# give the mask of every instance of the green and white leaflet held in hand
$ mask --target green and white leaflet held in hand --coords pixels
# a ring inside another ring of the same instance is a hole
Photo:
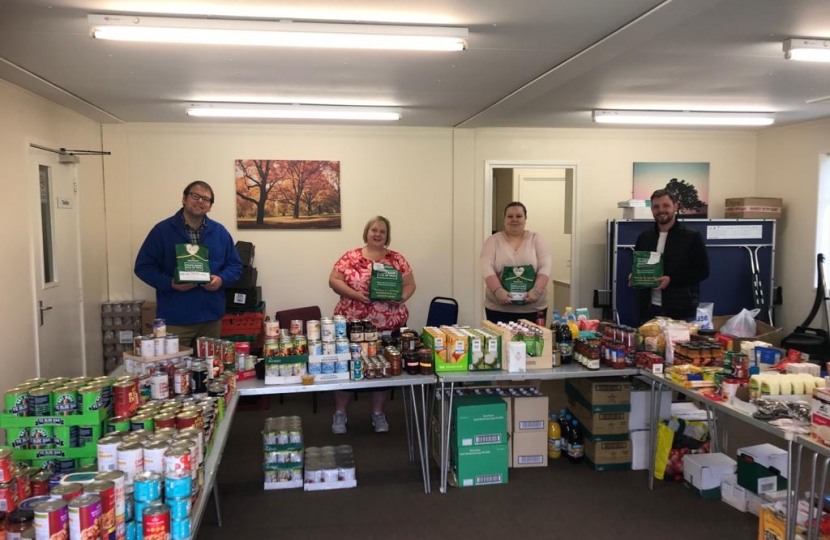
[[[660,253],[648,251],[634,251],[633,255],[631,275],[631,286],[635,288],[651,288],[656,287],[659,283],[657,278],[664,276],[664,267],[662,257]]]
[[[402,278],[401,273],[391,265],[375,262],[372,265],[369,295],[370,300],[374,301],[381,300],[387,300],[398,301],[402,299]]]
[[[533,288],[536,278],[536,274],[532,265],[524,265],[522,266],[505,266],[502,273],[501,280],[501,285],[508,293],[513,304],[524,304],[526,300],[528,292]]]
[[[175,248],[176,252],[176,256],[175,283],[210,283],[209,250],[207,246],[192,244],[176,244]]]

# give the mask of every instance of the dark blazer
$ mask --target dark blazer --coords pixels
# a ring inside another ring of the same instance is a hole
[[[709,277],[709,263],[707,251],[702,236],[698,232],[677,221],[668,232],[663,254],[664,274],[670,278],[669,286],[662,291],[662,304],[664,315],[676,319],[694,318],[699,301],[699,283]],[[659,235],[658,225],[655,223],[653,228],[642,232],[639,236],[635,245],[635,251],[656,251]],[[637,294],[637,308],[642,317],[649,312],[651,301],[651,289],[638,289]]]

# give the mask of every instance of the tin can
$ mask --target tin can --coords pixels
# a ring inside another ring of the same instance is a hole
[[[200,414],[196,412],[181,412],[176,417],[176,427],[180,430],[188,427],[197,426],[202,426],[203,424],[202,418]]]
[[[291,336],[301,335],[304,333],[303,329],[304,325],[302,320],[290,320],[289,332]]]
[[[170,507],[172,519],[182,519],[189,518],[192,510],[192,497],[167,497],[165,501]]]
[[[347,373],[349,370],[349,360],[339,360],[339,359],[334,362],[334,373]]]
[[[143,448],[141,444],[136,442],[130,443],[122,443],[117,448],[117,469],[122,471],[126,474],[125,483],[128,486],[132,486],[134,477],[139,473],[143,471]]]
[[[28,416],[28,403],[29,395],[27,390],[18,387],[7,390],[4,393],[4,409],[7,414],[12,414],[16,416]]]
[[[48,483],[50,475],[49,471],[40,471],[32,476],[31,482],[32,490],[32,496],[49,496],[50,491]],[[0,453],[2,453],[1,449]]]
[[[97,454],[98,468],[99,472],[113,471],[118,469],[118,447],[122,444],[121,437],[107,436],[97,440]]]
[[[40,540],[64,539],[69,537],[69,520],[68,505],[65,500],[52,500],[39,503],[35,506],[34,515],[34,519],[35,539]]]
[[[172,447],[164,452],[164,471],[165,477],[176,476],[191,476],[192,472],[191,453],[189,448],[174,448]]]
[[[168,505],[161,503],[154,503],[144,509],[141,518],[143,529],[143,534],[145,539],[166,539],[171,537],[171,526],[170,509]]]
[[[171,519],[171,540],[185,540],[190,538],[191,534],[191,521],[189,517],[182,519]]]
[[[38,426],[29,428],[29,449],[45,449],[51,446],[52,444],[54,434],[54,430],[52,426]]]
[[[180,346],[179,337],[176,335],[168,335],[165,337],[164,350],[164,354],[168,355],[171,354],[175,354],[179,352]]]
[[[325,355],[331,355],[335,354],[336,350],[336,344],[333,342],[323,342],[322,345],[322,353]]]
[[[205,431],[196,427],[192,427],[183,429],[178,436],[181,437],[188,437],[196,441],[197,445],[197,463],[203,463],[206,457],[205,435]]]
[[[24,450],[29,448],[29,428],[23,427],[18,428],[6,428],[7,444],[14,449]]]
[[[350,350],[349,341],[344,338],[337,338],[335,341],[335,354],[349,354]]]
[[[102,511],[100,498],[98,495],[86,493],[70,501],[68,506],[69,522],[69,534],[71,539],[86,539],[101,538],[100,530],[101,522],[101,515]]]
[[[154,337],[166,337],[167,333],[166,321],[162,318],[156,318],[153,323],[153,333]]]
[[[321,320],[310,320],[306,322],[306,331],[305,333],[309,341],[310,340],[321,340]],[[302,331],[299,333],[302,334]]]
[[[101,437],[101,429],[99,423],[94,425],[86,426],[77,426],[77,447],[83,447],[88,444],[92,444]]]
[[[154,352],[154,356],[158,357],[159,356],[163,356],[165,353],[165,347],[166,337],[153,337]]]
[[[132,432],[140,430],[146,430],[150,432],[154,431],[154,421],[153,417],[149,413],[144,415],[137,415],[131,418],[130,423],[130,431]]]
[[[126,475],[121,471],[108,471],[110,472],[100,473],[95,476],[95,481],[105,481],[112,482],[114,489],[115,513],[117,522],[125,518],[126,508],[126,496],[125,489]]]
[[[177,440],[172,443],[168,452],[177,452],[183,450],[187,451],[189,454],[189,468],[191,477],[195,478],[199,467],[197,443],[195,441],[188,439],[183,440]],[[165,467],[167,467],[167,461],[165,461]]]
[[[346,339],[348,342],[347,323],[346,316],[338,315],[333,316],[335,339]]]
[[[321,340],[325,342],[332,342],[336,340],[335,331],[335,325],[333,319],[329,318],[322,318],[320,324]]]
[[[28,404],[28,416],[49,416],[51,412],[51,394],[50,389],[40,388],[35,388],[29,391]]]
[[[97,480],[85,485],[83,489],[85,493],[98,495],[101,506],[101,520],[100,527],[102,540],[115,540],[116,534],[115,486],[113,482],[105,480]]]
[[[52,445],[57,449],[65,449],[80,447],[78,434],[79,430],[79,426],[69,426],[55,425],[53,429]]]
[[[267,339],[270,338],[278,338],[280,329],[278,321],[271,321],[270,319],[266,319],[263,324],[264,337]]]
[[[156,400],[164,400],[170,398],[169,383],[169,378],[167,374],[163,372],[152,374],[150,381],[150,391],[151,399]]]
[[[53,390],[50,395],[50,406],[52,415],[59,416],[74,415],[77,411],[77,403],[78,395],[76,391],[69,387],[60,387]]]
[[[322,373],[322,368],[321,370],[322,362],[309,362],[307,366],[307,373],[310,375],[318,375]]]
[[[276,338],[266,338],[263,344],[263,357],[268,358],[280,356],[280,340]]]
[[[17,490],[17,484],[12,481],[5,483],[0,483],[0,512],[11,512],[16,508],[19,501]]]
[[[303,355],[308,353],[307,340],[305,336],[301,335],[294,335],[292,341],[292,354],[297,355]]]
[[[150,472],[162,474],[165,472],[165,454],[169,447],[169,443],[162,441],[154,441],[144,444],[143,450],[144,468],[145,472]]]
[[[61,473],[66,473],[66,474],[75,472],[77,468],[77,464],[75,458],[59,458],[54,460],[55,466],[54,471]]]
[[[349,348],[350,358],[353,360],[360,360],[362,357],[362,348],[360,343],[354,342],[349,342]]]
[[[176,396],[190,395],[191,391],[191,371],[186,368],[179,368],[174,371],[173,376],[173,391]]]
[[[160,473],[146,471],[136,475],[134,479],[134,489],[133,493],[135,501],[149,503],[160,499],[162,494],[162,476]]]
[[[137,536],[137,524],[133,519],[124,522],[124,540],[143,540],[143,533],[141,538]]]
[[[364,380],[364,369],[362,360],[350,360],[350,378],[353,380]]]
[[[79,404],[80,406],[78,410],[79,414],[97,411],[104,407],[102,400],[101,391],[100,387],[88,385],[79,389],[78,394]]]
[[[208,372],[206,367],[202,366],[195,366],[191,368],[191,390],[193,394],[202,394],[207,392],[206,386],[208,378]]]
[[[53,498],[59,498],[68,502],[69,501],[82,494],[84,490],[84,486],[82,484],[73,482],[61,483],[51,489],[50,493]]]
[[[164,476],[164,489],[166,497],[173,498],[190,497],[192,493],[192,482],[190,474],[177,477],[175,476]]]
[[[133,380],[120,382],[113,385],[114,399],[114,412],[115,416],[124,416],[129,417],[135,412],[139,405],[139,400],[138,379],[131,379]]]
[[[121,432],[126,432],[130,431],[130,419],[127,417],[118,416],[114,416],[107,419],[106,427],[105,429],[106,433]]]
[[[175,428],[175,414],[171,413],[159,413],[154,417],[155,429],[165,428]]]
[[[308,340],[308,354],[311,356],[318,356],[324,354],[323,350],[323,343],[319,340]]]
[[[294,349],[294,340],[292,336],[281,336],[279,343],[278,356],[292,356]]]
[[[30,468],[24,465],[16,467],[14,480],[17,484],[17,489],[19,500],[24,500],[32,496],[31,489],[31,479]]]

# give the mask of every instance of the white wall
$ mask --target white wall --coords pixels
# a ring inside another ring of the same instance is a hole
[[[765,130],[758,136],[757,187],[755,195],[784,198],[784,214],[777,225],[778,233],[776,256],[776,282],[783,287],[784,304],[778,311],[779,315],[776,324],[790,330],[802,322],[809,312],[815,295],[815,254],[819,168],[820,154],[830,153],[830,119],[793,126]],[[812,326],[824,327],[823,315],[821,311]]]
[[[0,199],[0,213],[3,217],[3,225],[0,229],[0,245],[5,256],[4,264],[0,265],[0,280],[4,285],[4,307],[0,329],[0,342],[5,343],[5,351],[0,362],[0,379],[5,389],[36,375],[35,346],[37,341],[34,278],[34,249],[37,244],[33,230],[34,207],[29,186],[34,180],[29,164],[29,142],[39,142],[46,146],[95,150],[101,148],[99,124],[0,80],[0,116],[3,120],[0,132],[0,177],[3,183],[3,195]],[[101,341],[100,304],[106,293],[106,258],[103,227],[104,215],[101,157],[83,157],[78,168],[79,192],[78,210],[81,214],[85,339],[87,350],[87,369],[90,374],[101,374],[103,363]]]
[[[485,236],[483,229],[484,165],[486,160],[545,160],[577,163],[576,190],[576,248],[573,254],[574,267],[579,269],[579,283],[575,295],[577,306],[591,306],[593,288],[603,288],[605,257],[605,220],[622,216],[615,203],[631,197],[633,162],[710,162],[710,216],[723,216],[723,201],[728,197],[755,194],[756,134],[749,132],[731,132],[664,130],[603,130],[482,129],[478,130],[457,130],[456,139],[454,190],[470,197],[456,203],[454,227],[456,243],[469,243],[462,250],[456,249],[456,265],[464,265],[468,257],[476,257]],[[473,273],[454,277],[456,297],[467,299],[461,305],[461,320],[478,321],[483,313],[480,270],[474,264]]]
[[[411,325],[418,328],[425,323],[428,304],[432,296],[451,296],[453,186],[452,181],[453,153],[451,129],[212,125],[131,124],[104,127],[104,145],[121,150],[121,155],[106,159],[107,229],[119,233],[110,235],[110,293],[113,298],[154,299],[154,292],[131,273],[135,255],[151,226],[174,213],[180,207],[183,188],[192,180],[206,180],[215,190],[216,202],[209,216],[224,224],[236,240],[248,240],[256,245],[255,263],[269,312],[308,305],[319,305],[324,314],[331,314],[338,297],[326,285],[333,264],[345,251],[363,245],[362,229],[369,218],[380,213],[391,220],[393,239],[390,248],[401,252],[413,267],[418,289],[409,303]],[[235,218],[234,159],[282,159],[337,160],[341,161],[342,230],[266,231],[237,230]]]

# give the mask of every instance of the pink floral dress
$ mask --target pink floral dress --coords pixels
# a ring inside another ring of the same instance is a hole
[[[390,301],[375,301],[368,304],[348,298],[342,297],[333,310],[335,315],[342,315],[349,319],[369,319],[377,326],[378,330],[397,330],[406,323],[409,313],[406,305]],[[368,294],[370,285],[372,261],[364,257],[362,253],[362,247],[347,252],[334,264],[334,270],[342,274],[348,286],[359,292]],[[395,268],[404,276],[411,274],[412,270],[409,264],[403,256],[395,251],[387,250],[387,255],[380,262],[391,265]]]

